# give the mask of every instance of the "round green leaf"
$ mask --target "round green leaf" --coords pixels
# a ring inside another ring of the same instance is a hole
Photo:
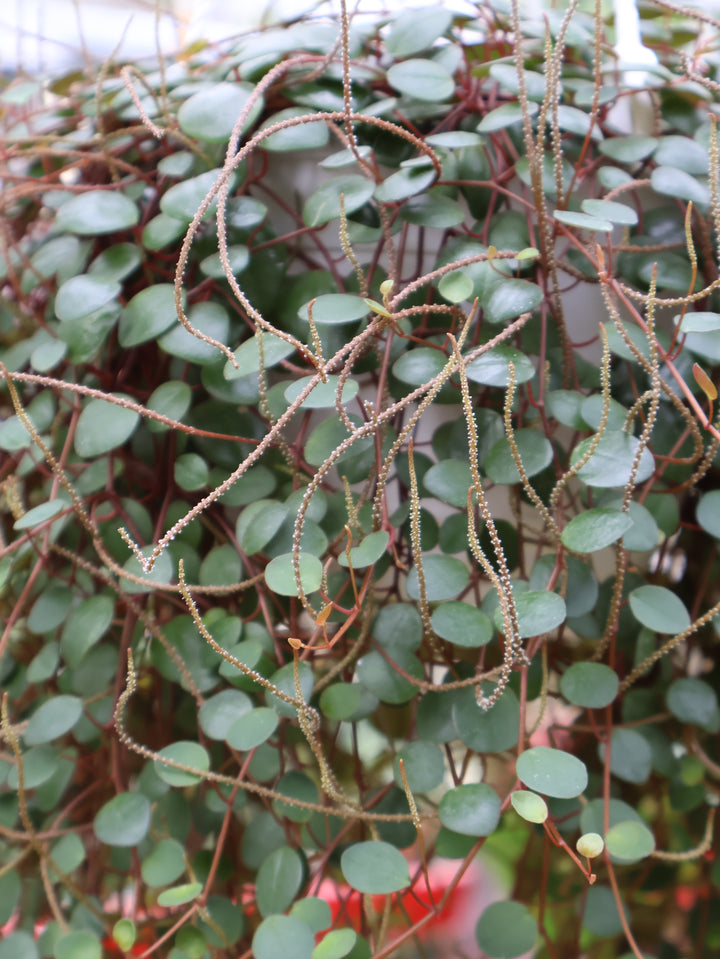
[[[80,275],[71,278],[59,288],[55,302],[55,313],[60,321],[73,321],[81,319],[101,309],[105,306],[119,294],[121,288],[118,283],[101,279],[88,275]]]
[[[402,207],[401,215],[404,220],[419,226],[438,229],[448,229],[463,222],[465,218],[465,212],[459,202],[443,194],[430,190],[420,195],[413,197]],[[443,296],[447,296],[443,289],[443,278],[440,282],[439,287]],[[429,143],[434,139],[428,136],[425,141]],[[454,299],[450,302],[459,302]],[[457,275],[454,273],[447,276]]]
[[[0,943],[0,959],[38,959],[39,954],[37,945],[30,933],[23,931],[16,931],[6,935]]]
[[[417,695],[417,687],[399,673],[393,664],[395,663],[408,674],[419,680],[425,678],[422,665],[415,655],[403,648],[392,647],[389,651],[392,658],[389,662],[378,650],[372,650],[359,659],[356,671],[357,680],[382,702],[398,705],[408,702]]]
[[[312,314],[314,322],[318,325],[341,325],[357,321],[366,316],[369,311],[365,300],[361,297],[351,294],[331,294],[318,295],[312,307]],[[308,321],[309,317],[309,303],[305,303],[298,312],[298,316],[302,319]]]
[[[680,633],[691,625],[690,616],[682,600],[666,587],[647,585],[633,590],[629,595],[629,604],[633,614],[638,621],[648,628],[657,632],[671,634]]]
[[[561,537],[562,542],[565,547],[576,552],[587,553],[598,551],[619,540],[632,525],[632,520],[628,513],[624,513],[614,509],[598,508],[591,508],[574,517],[567,525],[562,532]]]
[[[350,953],[357,941],[357,934],[352,928],[342,928],[330,931],[315,948],[312,955],[312,959],[341,959]]]
[[[676,325],[680,322],[680,332],[685,333],[703,333],[714,332],[720,329],[720,313],[712,312],[696,311],[698,312],[689,312],[680,320],[680,313],[673,317],[673,321]]]
[[[312,895],[295,901],[290,911],[291,916],[301,920],[311,928],[316,934],[330,927],[332,923],[332,914],[329,904],[323,899]]]
[[[273,559],[265,569],[265,579],[269,589],[280,595],[289,596],[297,596],[298,592],[293,564],[293,553],[285,553]],[[301,583],[306,594],[312,593],[320,587],[322,576],[322,565],[318,557],[301,552],[299,559],[299,569]]]
[[[323,714],[331,720],[338,721],[363,718],[376,710],[379,700],[368,689],[359,683],[335,683],[324,690],[320,697],[320,708]]]
[[[160,385],[149,397],[147,403],[148,408],[177,421],[181,421],[191,404],[192,398],[192,391],[188,384],[178,380],[168,380]],[[162,432],[170,428],[159,421],[147,420],[147,428],[152,432]]]
[[[252,84],[242,82],[224,83],[214,83],[208,88],[200,91],[181,104],[177,114],[178,123],[183,131],[193,137],[210,142],[220,142],[228,140],[239,116],[255,89]],[[242,130],[247,129],[257,116],[263,105],[263,100],[259,98]]]
[[[89,265],[88,272],[94,279],[118,283],[134,272],[141,263],[142,257],[140,249],[133,243],[118,243],[108,248],[98,255]]]
[[[99,456],[124,444],[134,432],[140,420],[140,414],[132,410],[119,406],[112,402],[99,399],[91,399],[83,409],[78,419],[74,442],[75,449],[78,455],[84,458]],[[124,399],[130,399],[122,394],[114,394]]]
[[[707,208],[710,203],[710,192],[708,186],[702,183],[684,170],[670,166],[660,166],[653,170],[650,177],[652,188],[656,193],[669,196],[673,198],[688,201],[701,208]]]
[[[250,252],[247,246],[240,244],[232,244],[227,247],[227,259],[230,271],[236,277],[246,269],[250,261]],[[227,276],[219,252],[205,257],[200,264],[201,271],[207,276],[217,279],[222,279]],[[198,304],[198,306],[205,305],[215,308],[220,304],[209,302],[205,304]]]
[[[363,569],[377,562],[385,552],[389,541],[389,535],[384,529],[367,535],[358,546],[351,548],[349,561],[346,551],[338,555],[338,564],[343,567],[348,567],[351,562],[353,569]]]
[[[391,66],[387,72],[387,79],[391,86],[412,99],[431,101],[441,101],[446,100],[454,93],[454,82],[452,76],[447,69],[435,61],[423,59],[409,59]]]
[[[53,779],[60,766],[60,758],[53,748],[46,745],[41,745],[29,749],[23,753],[23,763],[24,785],[25,789],[34,789]],[[7,778],[7,786],[14,791],[18,788],[18,768],[16,764],[10,768]]]
[[[220,741],[225,739],[230,729],[236,720],[248,713],[252,708],[252,700],[242,691],[230,689],[225,689],[205,701],[201,707],[198,716],[198,720],[200,727],[209,738]]]
[[[553,449],[551,443],[540,431],[532,429],[521,429],[514,433],[517,448],[525,473],[530,477],[542,472],[553,460]],[[504,436],[494,444],[484,462],[484,468],[490,480],[498,484],[509,485],[520,481],[520,476],[507,440]]]
[[[488,322],[495,324],[506,322],[534,309],[542,302],[543,296],[542,290],[537,284],[518,279],[509,279],[499,281],[494,285],[489,297],[483,305],[484,314]]]
[[[713,722],[716,716],[718,708],[718,699],[715,690],[705,681],[692,677],[676,679],[670,684],[666,696],[667,707],[674,716],[682,722],[702,727],[709,727]]]
[[[467,587],[469,580],[469,569],[461,560],[451,556],[435,554],[425,554],[422,561],[425,577],[426,597],[429,602],[438,602],[454,598]],[[420,594],[417,568],[413,567],[407,578],[406,585],[408,596],[416,601],[420,598]]]
[[[99,840],[107,845],[121,847],[135,846],[144,839],[150,826],[151,812],[150,802],[146,796],[138,792],[118,794],[106,803],[98,812],[93,823],[94,832]]]
[[[506,345],[501,345],[491,350],[469,363],[466,368],[467,378],[482,385],[497,387],[507,387],[509,380],[509,363],[513,362],[515,373],[515,381],[516,387],[530,380],[535,374],[535,369],[531,360],[517,349]]]
[[[136,937],[136,928],[134,922],[129,919],[120,919],[114,924],[112,935],[115,942],[123,951],[129,951],[135,943]]]
[[[192,220],[206,196],[221,176],[223,171],[219,168],[214,168],[194,177],[184,179],[167,190],[160,200],[161,212],[177,221],[181,221],[187,224]],[[217,198],[215,198],[205,213],[205,218],[212,216],[215,212],[217,207]],[[229,183],[231,190],[235,181],[235,174],[230,179]]]
[[[242,751],[246,751],[255,748],[268,739],[273,734],[279,723],[279,717],[275,710],[267,707],[259,707],[244,713],[233,722],[227,732],[225,739],[232,748]]]
[[[575,705],[590,708],[601,708],[611,703],[617,695],[620,680],[614,670],[604,664],[588,662],[578,662],[570,666],[562,676],[560,684],[561,691],[567,700]]]
[[[514,597],[518,621],[519,637],[523,639],[551,631],[565,621],[566,615],[566,608],[565,603],[559,595],[545,590],[527,590],[523,592],[517,592]],[[504,632],[505,628],[500,607],[495,608],[493,616],[495,625],[499,631]]]
[[[266,917],[274,913],[283,913],[289,908],[297,895],[303,882],[305,866],[302,857],[296,850],[285,845],[269,854],[260,867],[256,879],[256,901],[261,916]]]
[[[457,303],[465,301],[471,298],[474,287],[474,283],[471,277],[460,269],[444,275],[440,280],[438,287],[439,291],[443,297],[451,303]]]
[[[292,800],[308,803],[318,803],[318,791],[314,781],[300,771],[292,770],[283,776],[275,788],[279,796],[286,796],[288,801],[278,798],[273,801],[273,810],[279,818],[287,818],[294,822],[307,822],[312,815],[312,811],[294,804]]]
[[[174,324],[178,324],[173,285],[168,283],[161,283],[144,288],[129,301],[120,319],[118,330],[118,337],[121,345],[126,349],[156,338]]]
[[[142,231],[142,244],[147,250],[157,251],[175,242],[185,233],[188,220],[175,218],[165,213],[160,213],[147,222]]]
[[[236,525],[236,533],[238,544],[243,552],[250,556],[260,551],[271,541],[282,525],[287,515],[287,509],[286,505],[275,500],[259,499],[249,505],[241,512]]]
[[[198,927],[209,944],[217,949],[226,949],[228,941],[232,944],[236,943],[242,934],[244,926],[244,911],[228,899],[220,896],[209,896],[207,903],[207,907],[212,925],[203,921],[199,923]]]
[[[464,784],[447,791],[440,802],[438,813],[440,820],[444,826],[461,835],[480,836],[490,835],[498,825],[500,814],[500,801],[495,791],[488,784],[480,783],[478,784]]]
[[[157,901],[160,906],[171,908],[186,904],[196,898],[202,891],[203,887],[201,883],[197,882],[190,882],[174,887],[165,890],[158,895]]]
[[[306,119],[301,123],[276,132],[262,141],[262,147],[268,151],[280,153],[323,148],[327,145],[330,136],[328,124],[321,119],[313,121]],[[280,122],[298,117],[308,117],[308,111],[302,108],[292,107],[274,113],[263,125],[261,129],[265,129]]]
[[[452,21],[452,13],[438,5],[421,9],[413,9],[400,14],[391,22],[389,32],[385,42],[387,52],[395,59],[402,59],[429,48],[445,32]]]
[[[56,695],[41,705],[31,717],[23,737],[26,743],[31,746],[49,742],[64,735],[71,730],[82,716],[83,706],[82,700],[78,697],[70,695]]]
[[[411,792],[416,793],[424,793],[433,789],[442,782],[445,769],[444,756],[438,745],[427,741],[418,740],[409,742],[400,749],[394,763],[394,774],[397,785],[403,789],[402,778],[399,767],[399,759],[403,760],[406,775]]]
[[[511,802],[513,807],[520,816],[527,821],[539,824],[545,822],[549,814],[548,808],[544,799],[540,796],[528,790],[517,790],[511,793]]]
[[[407,887],[410,883],[408,865],[402,854],[393,846],[386,842],[376,841],[358,842],[345,849],[341,857],[341,869],[345,879],[351,887],[363,893],[378,894],[389,894]]]
[[[446,503],[459,508],[467,507],[468,490],[473,484],[472,475],[468,463],[453,459],[438,462],[426,472],[422,480],[423,485],[428,493]]]
[[[608,831],[605,837],[605,844],[609,852],[616,861],[624,863],[634,863],[646,858],[655,850],[654,836],[648,827],[643,823],[632,821],[625,821],[612,826]]]
[[[609,232],[613,230],[613,225],[608,219],[600,219],[587,213],[577,212],[566,210],[555,210],[552,217],[559,222],[572,227],[594,232]]]
[[[141,872],[143,880],[147,885],[154,887],[168,885],[180,877],[185,871],[184,846],[175,839],[167,838],[159,841],[142,861],[141,866]]]
[[[521,123],[523,119],[523,111],[522,106],[519,102],[513,101],[502,105],[486,114],[476,128],[481,133],[491,133]],[[530,101],[527,105],[529,116],[535,116],[539,111],[539,104]]]
[[[445,366],[447,361],[445,356],[441,351],[422,347],[403,353],[393,366],[393,375],[402,382],[415,386],[426,383],[441,372]]]
[[[626,486],[629,481],[633,462],[640,444],[638,439],[620,431],[606,431],[601,438],[594,453],[576,475],[589,486],[605,488]],[[642,483],[652,475],[655,469],[653,456],[646,447],[642,452],[635,482]],[[575,447],[571,455],[571,464],[576,463],[584,454],[592,442],[592,438],[588,438]]]
[[[528,788],[547,796],[564,799],[569,799],[581,795],[587,786],[588,780],[587,768],[581,760],[567,752],[549,747],[539,746],[527,750],[521,754],[516,763],[517,775]]]
[[[133,201],[123,194],[115,190],[94,190],[74,196],[60,207],[56,216],[55,224],[58,229],[68,233],[86,236],[93,236],[119,232],[134,227],[139,221],[139,210]]]
[[[314,947],[314,936],[312,930],[301,920],[292,916],[272,915],[264,919],[257,928],[252,941],[252,948],[255,959],[311,959]]]
[[[53,499],[30,509],[14,522],[14,529],[18,530],[31,529],[39,526],[68,508],[68,503],[61,499]]]
[[[281,691],[295,699],[296,695],[295,674],[295,666],[291,661],[275,672],[271,678],[273,684]],[[300,662],[298,668],[300,679],[300,685],[304,702],[309,702],[313,691],[315,679],[312,669],[308,663]],[[268,690],[266,697],[268,705],[272,707],[279,716],[297,719],[297,707],[280,699]]]
[[[659,141],[653,137],[634,135],[620,136],[605,139],[598,145],[601,153],[620,163],[631,164],[637,163],[649,156],[657,146]]]
[[[101,959],[103,951],[101,942],[97,934],[89,930],[74,930],[64,935],[56,942],[53,953],[55,959]]]
[[[420,646],[423,638],[423,626],[421,616],[413,604],[399,602],[386,605],[379,611],[372,622],[371,635],[377,643],[389,651],[395,648],[399,648],[412,652]]]
[[[374,191],[374,182],[361,175],[347,175],[330,180],[315,191],[307,200],[303,208],[303,221],[307,227],[319,227],[340,216],[340,195],[344,194],[344,207],[346,216],[356,212],[370,200]]]
[[[452,697],[452,718],[457,737],[464,745],[478,753],[497,753],[512,748],[517,744],[519,732],[519,703],[513,689],[506,689],[496,704],[488,710],[484,710],[477,704],[475,688],[467,688],[454,693]],[[483,685],[483,693],[486,697],[495,689],[494,685]]]
[[[603,937],[614,937],[622,932],[622,922],[612,889],[606,886],[594,886],[588,888],[583,919],[583,927],[596,936]],[[624,915],[629,919],[627,911],[623,904]]]
[[[238,365],[237,370],[228,359],[224,369],[224,376],[228,381],[244,377],[251,373],[257,373],[260,369],[260,359],[259,338],[257,333],[247,340],[233,353]],[[262,337],[264,369],[269,369],[277,365],[295,352],[294,347],[283,339],[271,334],[263,333]]]
[[[173,477],[178,487],[187,491],[196,491],[204,488],[208,485],[209,469],[204,459],[198,453],[185,453],[177,457],[173,466]]]
[[[159,345],[165,352],[201,366],[213,364],[220,360],[222,356],[217,347],[203,341],[188,331],[177,319],[173,301],[171,327],[159,340]],[[228,313],[220,304],[212,302],[197,303],[188,311],[188,322],[201,333],[222,343],[226,342],[229,336],[230,324]]]
[[[198,743],[190,741],[177,741],[165,747],[158,752],[158,758],[154,760],[155,771],[159,777],[170,785],[181,787],[195,784],[201,780],[201,775],[170,766],[162,762],[162,757],[195,769],[206,771],[210,769],[210,758],[206,750]]]
[[[303,409],[335,408],[336,393],[340,378],[336,376],[328,376],[326,382],[320,382],[303,402]],[[293,403],[310,381],[312,377],[304,377],[293,382],[283,393],[288,403]],[[343,406],[348,405],[359,392],[359,383],[353,379],[347,379],[343,385],[341,400]]]
[[[122,585],[123,590],[130,593],[145,593],[152,592],[157,584],[168,584],[175,573],[171,553],[167,552],[160,555],[152,569],[149,573],[145,573],[136,555],[131,555],[122,567],[125,571],[141,578],[144,583],[140,584],[127,580],[123,580]],[[152,547],[147,547],[140,551],[146,559],[152,551]]]
[[[576,848],[579,854],[589,859],[595,858],[603,853],[604,847],[604,840],[598,833],[592,832],[581,835],[576,843]]]
[[[582,203],[582,210],[591,216],[606,220],[612,223],[627,226],[633,226],[637,224],[639,219],[637,212],[630,206],[612,201],[593,199],[584,199]]]
[[[611,741],[610,770],[618,778],[628,783],[641,784],[647,782],[652,770],[652,750],[649,742],[641,733],[633,729],[619,728],[613,730]],[[605,743],[601,743],[598,750],[600,758],[604,762],[606,750]]]
[[[431,621],[433,629],[438,636],[458,646],[472,648],[485,645],[491,640],[493,633],[493,625],[488,617],[478,608],[468,603],[454,601],[441,604],[432,614]]]
[[[521,903],[509,901],[501,901],[492,904],[485,909],[478,920],[475,933],[478,946],[491,959],[513,959],[531,951],[535,945],[538,935],[537,923],[527,907]]]

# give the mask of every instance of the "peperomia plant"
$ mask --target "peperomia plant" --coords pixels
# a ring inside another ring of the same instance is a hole
[[[335,23],[307,19],[214,48],[197,46],[155,64],[107,64],[98,75],[12,81],[3,92],[1,365],[3,522],[0,546],[2,729],[0,780],[0,959],[92,959],[105,955],[335,959],[414,955],[703,957],[720,947],[713,831],[720,777],[717,650],[720,427],[714,369],[720,362],[717,27],[709,15],[655,0],[643,11],[644,38],[660,57],[640,92],[610,55],[613,21],[577,2],[522,20],[516,2],[493,0],[466,17],[439,6]]]

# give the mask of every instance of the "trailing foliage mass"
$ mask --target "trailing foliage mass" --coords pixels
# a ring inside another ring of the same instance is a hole
[[[378,959],[397,954],[572,957],[711,955],[720,945],[713,830],[720,778],[717,643],[720,631],[717,370],[720,360],[717,29],[713,18],[655,0],[644,10],[643,37],[659,56],[641,92],[612,56],[612,19],[573,0],[536,21],[521,20],[516,1],[484,0],[473,19],[438,6],[381,17],[298,22],[214,47],[199,45],[151,65],[107,63],[98,74],[11,82],[0,95],[3,126],[0,392],[3,516],[0,537],[2,740],[0,755],[0,958],[135,956]]]

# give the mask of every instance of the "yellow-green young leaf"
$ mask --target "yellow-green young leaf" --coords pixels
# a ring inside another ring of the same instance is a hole
[[[544,799],[531,791],[525,790],[517,790],[511,793],[511,802],[515,810],[521,817],[527,821],[535,823],[543,823],[547,818],[549,813],[547,805]]]
[[[716,400],[718,395],[716,387],[708,375],[699,364],[694,363],[692,368],[694,377],[696,381],[710,401]]]
[[[594,832],[589,832],[580,836],[576,843],[576,848],[579,854],[589,859],[595,858],[601,854],[604,848],[604,842],[602,836]]]
[[[120,919],[115,924],[113,928],[113,938],[121,950],[126,952],[130,950],[134,944],[136,937],[136,929],[134,923],[129,919]]]

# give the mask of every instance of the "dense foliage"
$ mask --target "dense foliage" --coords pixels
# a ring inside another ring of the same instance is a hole
[[[720,500],[714,369],[720,362],[717,26],[663,1],[648,5],[642,29],[660,58],[641,94],[611,59],[612,22],[572,4],[522,24],[513,2],[479,3],[475,20],[439,7],[342,24],[308,20],[148,66],[107,64],[99,75],[13,81],[3,92],[0,437],[3,513],[0,544],[2,736],[0,763],[0,959],[93,959],[102,955],[332,959],[417,955],[586,957],[711,955],[720,945],[713,829],[720,777],[717,652]]]

